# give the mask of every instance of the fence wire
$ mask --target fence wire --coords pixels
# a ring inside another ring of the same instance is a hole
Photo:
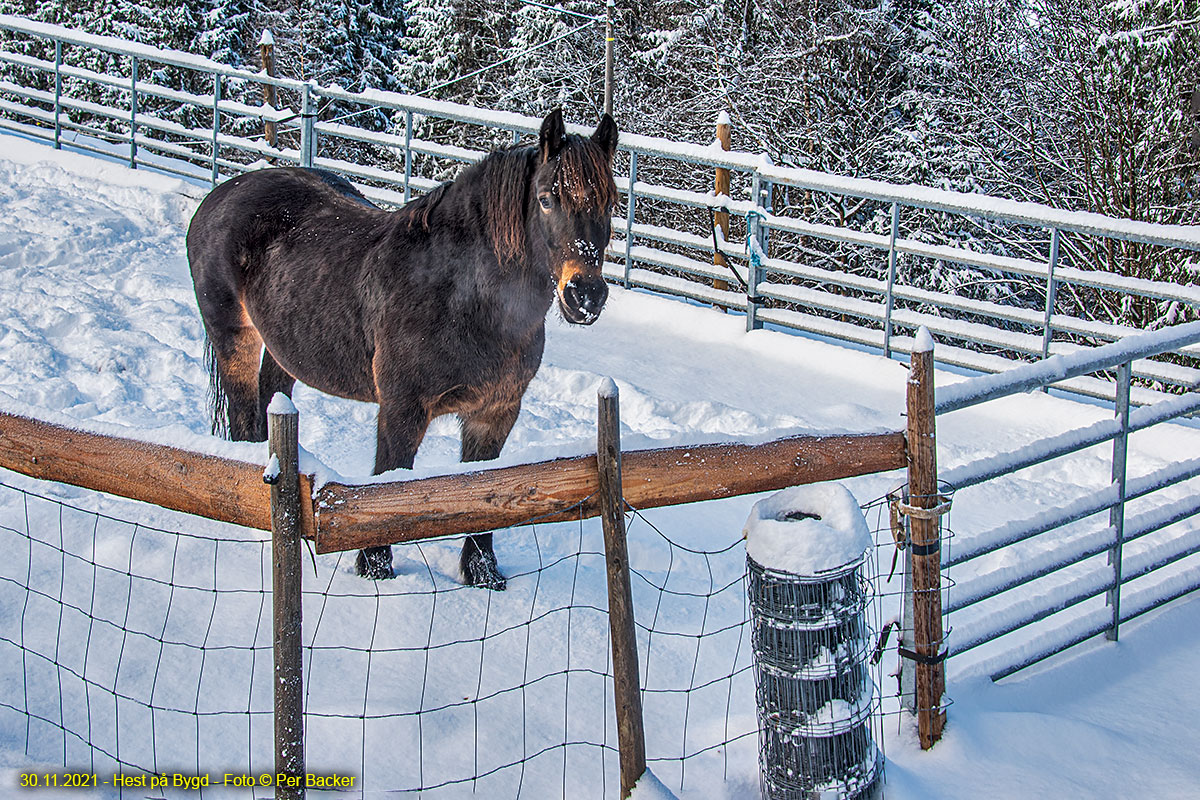
[[[0,681],[0,737],[13,749],[23,744],[26,754],[40,763],[57,763],[94,774],[179,772],[195,775],[215,769],[243,774],[270,763],[272,726],[269,543],[200,533],[171,531],[87,510],[0,482],[0,546],[8,556],[0,562]]]
[[[497,550],[510,587],[502,594],[465,587],[458,580],[458,541],[426,542],[394,547],[397,579],[373,583],[353,575],[353,553],[314,557],[305,564],[304,619],[307,765],[311,774],[353,776],[355,793],[458,797],[470,792],[496,797],[607,796],[619,785],[603,542],[598,519],[569,523],[528,523],[497,534]],[[0,739],[35,762],[100,775],[100,789],[132,796],[165,796],[169,790],[104,785],[115,774],[209,776],[203,795],[222,797],[224,776],[260,776],[273,772],[270,544],[261,532],[203,523],[193,531],[169,530],[100,513],[0,482],[0,544],[9,555],[0,565]],[[666,784],[693,790],[716,781],[756,782],[754,701],[740,534],[731,531],[729,546],[702,550],[672,539],[642,513],[630,509],[629,536],[649,766]],[[236,790],[236,794],[270,797],[273,787]]]

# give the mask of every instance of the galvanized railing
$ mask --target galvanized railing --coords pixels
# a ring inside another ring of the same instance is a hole
[[[1133,302],[1166,304],[1161,323],[1194,318],[1200,306],[1200,286],[1081,268],[1087,254],[1117,241],[1155,248],[1156,258],[1180,260],[1179,251],[1200,251],[1200,227],[1155,225],[977,195],[842,177],[773,165],[765,156],[623,133],[617,166],[624,207],[617,210],[605,273],[609,280],[744,312],[748,330],[770,325],[878,348],[890,356],[911,349],[910,332],[923,324],[942,339],[938,361],[985,372],[1006,371],[1016,358],[1044,358],[1141,332],[1118,319],[1067,311]],[[266,162],[326,167],[354,178],[370,198],[400,204],[452,175],[451,164],[476,161],[491,147],[536,134],[540,119],[389,92],[353,92],[234,68],[194,56],[0,15],[10,45],[0,49],[0,128],[126,159],[131,167],[145,165],[214,182]],[[1135,360],[1131,400],[1138,405],[1162,398],[1156,389],[1200,388],[1200,346],[1182,346],[1170,360]],[[975,297],[921,286],[900,267],[917,276],[945,263],[973,271],[1006,290],[1038,293],[1038,302]],[[929,241],[923,222],[931,217],[981,233],[999,229],[990,249],[1011,250],[1004,238],[1048,240],[1047,256],[999,254]],[[89,50],[123,57],[125,74],[106,74],[74,65],[72,56]],[[1078,375],[1057,383],[1058,388],[1114,399],[1112,380]],[[235,89],[274,86],[284,109],[232,99]],[[707,190],[718,167],[733,174],[729,197]],[[248,131],[269,120],[281,133],[274,147]],[[726,239],[712,221],[714,210],[730,212],[734,232]],[[78,94],[105,92],[124,101],[96,102]],[[190,90],[166,85],[162,75],[168,70]],[[201,122],[189,124],[170,118],[163,108]],[[356,124],[366,115],[378,121],[373,127]],[[719,250],[726,265],[713,263]]]
[[[1200,410],[1200,392],[1192,392],[1131,410],[1132,363],[1139,359],[1200,342],[1200,321],[1146,334],[1086,352],[1063,356],[940,388],[937,393],[936,413],[944,414],[1102,369],[1116,368],[1117,394],[1114,418],[1047,438],[1017,450],[980,459],[942,473],[940,478],[960,495],[962,490],[1112,441],[1110,485],[1076,498],[1053,500],[1050,510],[1019,519],[1006,519],[991,529],[957,538],[952,554],[943,557],[943,568],[954,568],[1023,543],[1036,544],[1016,556],[988,565],[969,580],[958,582],[944,607],[955,633],[947,652],[954,657],[1018,631],[1023,631],[1063,611],[1078,611],[1063,624],[1038,634],[1032,647],[1010,648],[990,662],[993,678],[1003,677],[1099,634],[1115,641],[1122,623],[1200,587],[1200,561],[1142,587],[1132,602],[1122,603],[1122,589],[1130,583],[1200,553],[1200,525],[1164,530],[1200,513],[1200,495],[1194,491],[1158,503],[1134,515],[1127,514],[1128,503],[1200,476],[1200,457],[1182,458],[1147,474],[1130,478],[1127,468],[1129,435]],[[961,622],[961,611],[989,602],[969,624]],[[1149,544],[1130,559],[1124,547],[1138,539]],[[1105,597],[1105,608],[1078,609],[1083,603]],[[1076,524],[1107,512],[1105,523]],[[1090,560],[1108,554],[1104,564]],[[1143,539],[1162,531],[1153,541]]]

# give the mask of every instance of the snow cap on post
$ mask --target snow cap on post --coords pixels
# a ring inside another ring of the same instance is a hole
[[[619,396],[618,388],[614,381],[610,376],[603,379],[598,387],[597,393],[600,398],[615,398]]]
[[[716,122],[717,125],[731,125],[731,120],[729,115],[726,110],[722,110],[719,115]]]
[[[918,330],[914,341],[913,352],[931,352],[934,348],[934,340],[927,327],[921,326]]]
[[[838,483],[818,483],[794,487],[779,492],[754,504],[744,529],[748,555],[761,566],[770,570],[804,576],[815,576],[837,570],[860,561],[873,540],[858,503],[849,491]]]
[[[275,43],[273,35],[269,28],[264,28],[261,34],[259,44],[261,46],[274,46]]]
[[[267,413],[277,415],[294,415],[298,413],[297,409],[292,401],[287,395],[282,392],[276,392],[267,408]]]

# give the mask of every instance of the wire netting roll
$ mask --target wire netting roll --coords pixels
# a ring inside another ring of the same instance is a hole
[[[867,667],[870,647],[864,612],[871,590],[863,574],[863,559],[820,577],[800,576],[768,569],[747,556],[748,587],[760,733],[760,760],[763,796],[769,800],[807,800],[823,792],[848,800],[874,797],[880,784],[880,755],[871,736],[870,721],[875,689]]]

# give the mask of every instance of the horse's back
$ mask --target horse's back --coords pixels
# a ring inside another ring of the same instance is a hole
[[[349,212],[380,211],[350,183],[336,174],[322,170],[289,167],[260,170],[235,177],[217,186],[203,200],[193,216],[187,235],[187,249],[194,279],[216,270],[243,269],[261,260],[262,253],[280,238],[304,226],[306,221],[332,206],[349,206]]]

